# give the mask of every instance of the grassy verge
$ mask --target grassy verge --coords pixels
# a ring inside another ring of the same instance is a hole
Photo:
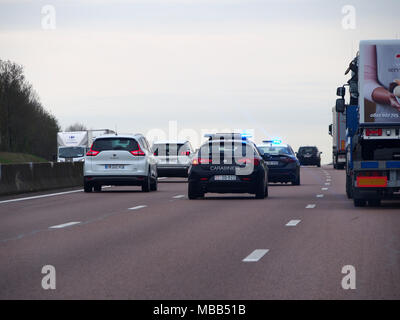
[[[47,160],[33,155],[20,153],[0,152],[0,163],[3,164],[23,163],[26,162],[47,162]]]

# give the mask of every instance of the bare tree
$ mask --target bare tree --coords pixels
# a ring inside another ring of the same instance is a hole
[[[23,71],[23,67],[13,62],[0,60],[0,151],[28,153],[50,159],[55,152],[57,147],[57,133],[60,129],[56,118],[45,110],[42,105],[37,94],[29,83],[25,79]]]
[[[87,129],[85,125],[81,123],[77,123],[79,122],[76,123],[71,125],[66,128],[65,131],[69,132],[72,131],[86,131]]]

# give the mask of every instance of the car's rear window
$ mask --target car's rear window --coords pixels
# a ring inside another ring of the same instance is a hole
[[[245,156],[250,157],[255,157],[255,150],[250,144],[236,141],[228,141],[224,142],[218,141],[220,142],[213,142],[205,144],[201,147],[199,152],[201,157],[209,157],[213,155],[218,155],[231,156],[232,158]]]
[[[259,149],[264,151],[264,153],[274,155],[279,155],[281,154],[290,155],[292,154],[289,148],[284,146],[260,146]]]
[[[115,137],[117,138],[100,138],[95,140],[92,147],[92,150],[97,151],[118,150],[132,151],[140,149],[139,148],[138,143],[135,139],[127,138],[119,138]]]
[[[173,156],[182,155],[186,154],[187,151],[190,151],[188,145],[179,143],[177,144],[163,143],[161,144],[155,144],[153,147],[154,154],[157,156]]]
[[[312,153],[317,152],[317,148],[313,147],[302,147],[300,148],[299,149],[299,153]]]

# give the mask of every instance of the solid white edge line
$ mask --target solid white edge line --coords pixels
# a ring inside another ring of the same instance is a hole
[[[56,193],[41,195],[28,197],[22,198],[13,199],[0,201],[0,204],[5,203],[16,202],[20,201],[36,199],[48,197],[54,196],[67,194],[81,192],[84,190],[82,189],[77,190],[69,191]]]
[[[51,229],[56,229],[68,227],[74,225],[82,223],[80,222],[70,222],[62,224],[49,227]]]
[[[136,210],[147,207],[147,205],[140,205],[138,206],[133,207],[131,208],[127,208],[130,210]]]
[[[241,261],[246,262],[256,262],[260,260],[263,256],[269,252],[269,249],[256,249],[249,255],[244,259]]]

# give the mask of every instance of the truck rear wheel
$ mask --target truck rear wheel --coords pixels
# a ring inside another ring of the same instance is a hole
[[[351,177],[348,175],[346,175],[346,194],[348,199],[352,199],[353,198],[352,181]]]
[[[371,207],[377,207],[381,206],[381,199],[370,199],[372,200],[368,200],[368,205]]]
[[[365,207],[367,202],[367,200],[363,199],[358,199],[354,198],[353,200],[355,208],[356,207]]]

